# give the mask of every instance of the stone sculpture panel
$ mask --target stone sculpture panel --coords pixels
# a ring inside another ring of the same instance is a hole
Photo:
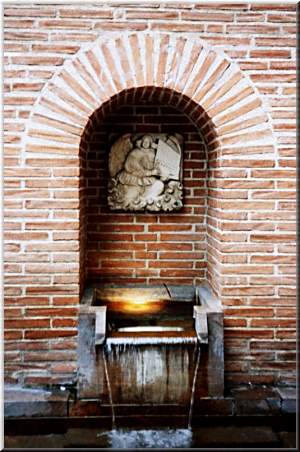
[[[125,134],[118,138],[113,144],[110,150],[108,163],[109,169],[108,198],[108,206],[113,210],[139,211],[144,210],[156,212],[178,210],[183,206],[182,165],[182,148],[183,140],[182,136],[176,133],[172,134],[155,134]]]

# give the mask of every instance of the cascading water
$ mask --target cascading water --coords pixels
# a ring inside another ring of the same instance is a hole
[[[178,447],[189,448],[192,440],[192,422],[193,414],[197,408],[197,401],[207,397],[221,397],[224,391],[223,314],[221,303],[213,297],[211,291],[206,286],[130,287],[114,286],[110,287],[97,285],[85,289],[80,315],[78,391],[80,399],[98,399],[103,405],[104,410],[111,408],[112,430],[98,435],[105,435],[112,447]]]
[[[188,420],[188,429],[191,430],[192,424],[193,409],[194,405],[195,391],[196,387],[196,383],[198,372],[200,362],[201,352],[200,346],[198,346],[197,349],[197,355],[195,368],[193,382],[191,391],[190,406]]]
[[[112,429],[115,429],[116,425],[115,418],[115,413],[113,400],[111,387],[109,375],[107,367],[107,360],[104,348],[102,350],[103,354],[103,358],[104,368],[106,380],[107,387],[110,405],[111,405],[112,419]]]
[[[191,426],[196,383],[200,360],[200,348],[195,337],[162,337],[158,335],[149,337],[136,336],[132,337],[128,336],[120,338],[108,337],[103,350],[104,367],[109,399],[112,415],[112,429],[107,436],[112,448],[131,448],[150,447],[171,448],[175,447],[186,448],[190,447],[192,439],[192,433]],[[118,428],[116,424],[115,406],[131,404],[169,406],[170,411],[178,402],[186,406],[187,428],[169,429],[156,429],[138,430]]]
[[[198,400],[210,394],[217,396],[223,391],[223,375],[222,310],[219,304],[211,297],[211,293],[203,287],[177,286],[140,287],[104,286],[96,285],[86,289],[83,300],[80,318],[80,347],[79,398],[98,398],[105,410],[111,408],[112,430],[105,433],[110,439],[111,447],[189,447],[192,439],[192,419]]]
[[[115,428],[115,406],[145,405],[168,407],[172,411],[172,406],[179,406],[186,411],[187,427],[191,428],[196,383],[200,360],[200,348],[195,337],[158,337],[136,337],[108,338],[103,350],[104,370],[107,384],[108,396],[113,418],[112,423]]]

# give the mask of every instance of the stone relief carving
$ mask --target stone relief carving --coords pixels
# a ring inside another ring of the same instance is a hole
[[[109,155],[109,165],[108,204],[113,211],[121,209],[135,211],[142,210],[155,211],[166,211],[179,210],[183,205],[182,200],[183,196],[182,177],[182,146],[183,140],[182,136],[176,133],[172,135],[166,134],[124,134],[113,143]]]

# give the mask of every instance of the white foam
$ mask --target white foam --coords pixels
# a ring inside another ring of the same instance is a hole
[[[111,337],[106,339],[106,344],[109,351],[112,345],[148,345],[169,344],[197,344],[197,337],[157,337],[159,336],[153,337],[134,337],[127,336],[125,337]]]
[[[159,449],[166,448],[187,448],[191,447],[192,441],[192,431],[188,429],[148,430],[130,430],[116,429],[108,432],[108,439],[110,443],[110,447],[115,449],[122,448],[155,448]]]

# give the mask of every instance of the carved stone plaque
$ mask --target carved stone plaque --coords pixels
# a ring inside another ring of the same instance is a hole
[[[108,205],[113,210],[127,210],[131,211],[146,210],[153,212],[179,210],[183,205],[182,200],[183,196],[182,177],[182,148],[183,138],[178,133],[172,134],[125,134],[118,138],[112,146],[109,155],[109,166]]]

